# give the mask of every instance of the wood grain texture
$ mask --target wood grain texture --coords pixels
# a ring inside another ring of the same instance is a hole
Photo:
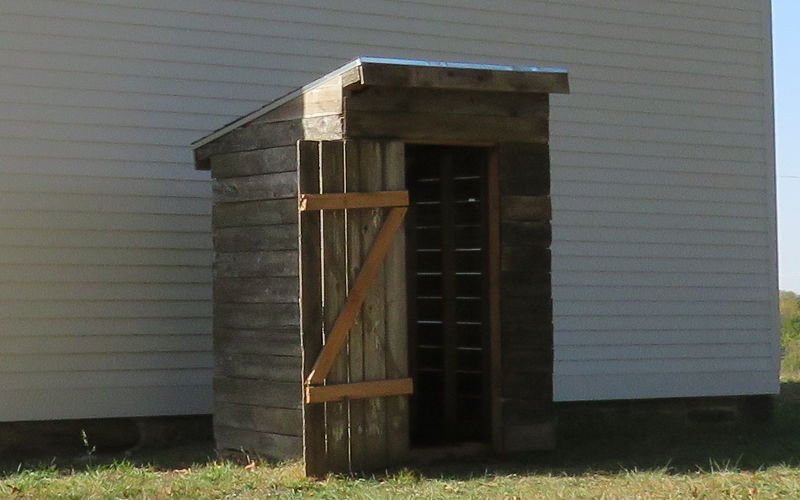
[[[274,408],[301,409],[302,403],[302,385],[300,381],[292,382],[281,382],[253,379],[249,379],[220,376],[214,376],[215,401],[239,404],[245,403],[253,405]]]
[[[301,357],[301,347],[298,341],[298,332],[296,327],[287,327],[283,328],[273,327],[258,329],[242,329],[217,326],[214,331],[214,350],[219,353],[288,356]]]
[[[224,304],[214,304],[214,327],[245,329],[255,329],[277,327],[282,328],[286,327],[299,326],[299,308],[297,304],[266,303],[262,304],[244,303],[228,303]]]
[[[406,233],[405,225],[398,232],[386,256],[384,270],[386,295],[385,300],[386,363],[385,367],[387,380],[409,376],[407,295],[406,258]],[[409,405],[408,396],[401,395],[385,398],[386,414],[387,460],[389,464],[403,463],[409,452]],[[399,190],[407,188],[406,183],[405,145],[400,142],[386,142],[383,169],[383,189]]]
[[[323,328],[326,344],[328,341],[337,319],[344,307],[348,293],[346,251],[345,212],[341,210],[327,210],[322,213],[322,248]],[[328,469],[333,472],[350,472],[349,448],[350,440],[347,402],[330,400],[325,406],[326,455]],[[343,193],[345,188],[344,169],[344,144],[340,141],[327,141],[321,143],[321,193]],[[337,354],[326,380],[326,384],[340,384],[348,382],[348,362],[346,348]],[[310,388],[306,387],[306,396]],[[306,397],[306,403],[312,402]],[[327,196],[323,194],[310,196]]]
[[[503,415],[503,428],[498,437],[506,451],[550,449],[554,444],[554,421],[552,381],[553,367],[553,316],[551,280],[550,225],[551,211],[549,193],[549,157],[546,146],[526,144],[502,144],[497,147],[498,188],[500,199],[500,215],[501,246],[499,254],[500,296],[499,312],[502,326],[502,381],[503,403],[500,409]],[[524,407],[529,411],[517,411]]]
[[[362,437],[366,429],[366,417],[365,401],[361,400],[349,401],[351,469],[356,470],[363,470],[369,465],[366,461],[366,449],[368,445]],[[367,250],[362,250],[360,227],[367,212],[360,210],[347,213],[348,218],[346,230],[347,250],[348,283],[354,283],[360,271],[363,253]],[[359,314],[350,329],[347,341],[349,357],[348,378],[351,383],[364,382],[364,333],[362,319]],[[360,147],[358,142],[352,141],[345,141],[345,180],[346,192],[362,192],[365,188],[361,170]]]
[[[258,353],[231,353],[220,350],[215,353],[215,366],[217,375],[236,378],[254,378],[262,380],[269,380],[283,382],[296,382],[302,375],[301,364],[301,356],[288,356]]]
[[[551,220],[551,201],[549,196],[522,196],[510,195],[503,197],[501,208],[503,222],[521,220],[528,221]]]
[[[232,177],[238,177],[292,171],[296,170],[296,147],[292,145],[250,151],[229,153],[216,155],[210,158],[211,172],[212,177],[218,179]]]
[[[345,98],[345,111],[425,113],[454,114],[475,116],[480,115],[506,117],[540,118],[548,114],[548,95],[538,94],[507,92],[478,92],[463,90],[424,88],[382,87],[375,86],[348,93]]]
[[[245,429],[241,429],[220,425],[215,427],[215,438],[218,449],[223,450],[239,451],[243,450],[252,454],[275,460],[289,460],[298,458],[302,453],[302,437]]]
[[[332,384],[321,386],[305,386],[305,403],[309,404],[320,403],[329,403],[349,400],[368,399],[375,399],[390,396],[407,395],[413,393],[413,381],[409,378],[393,379],[341,384]],[[329,447],[329,459],[333,458]],[[380,466],[377,462],[374,466]]]
[[[281,224],[297,224],[297,207],[294,199],[289,199],[247,201],[235,203],[214,204],[212,215],[212,224],[214,228],[270,225]]]
[[[395,237],[400,228],[407,208],[391,208],[387,215],[383,209],[369,209],[365,210],[360,221],[361,243],[362,252],[369,249],[368,253],[362,253],[359,277],[367,270],[372,269],[373,253],[379,249],[383,252],[369,291],[363,302],[362,313],[364,368],[364,381],[382,380],[386,378],[386,307],[385,256],[391,246],[396,244]],[[369,468],[382,467],[387,463],[388,457],[387,412],[386,401],[381,398],[364,399],[366,423],[363,435],[359,436],[365,443],[365,463]],[[386,153],[383,143],[363,140],[360,144],[360,154],[361,188],[367,192],[384,190],[384,167],[386,160]]]
[[[299,211],[314,210],[338,210],[372,208],[408,206],[408,195],[407,191],[377,191],[373,192],[351,193],[318,194],[320,195],[308,194],[300,194]]]
[[[566,73],[551,73],[496,71],[481,69],[455,69],[431,66],[425,67],[364,63],[361,68],[362,80],[363,85],[371,85],[397,87],[417,87],[490,91],[503,92],[566,93],[570,92]]]
[[[348,336],[362,305],[367,303],[374,293],[382,293],[383,285],[379,279],[385,255],[395,235],[402,223],[406,211],[405,207],[396,207],[391,209],[386,223],[380,227],[369,250],[364,257],[363,263],[353,284],[348,293],[347,298],[328,335],[324,346],[307,379],[308,384],[321,384],[328,375],[340,351],[347,341]]]
[[[503,391],[502,378],[503,374],[501,297],[502,291],[501,269],[502,261],[501,252],[503,241],[501,237],[500,191],[499,162],[498,154],[495,150],[490,156],[486,179],[487,213],[487,245],[488,257],[487,261],[489,342],[490,412],[491,439],[493,449],[497,452],[504,452]]]
[[[214,275],[220,278],[254,278],[288,276],[298,276],[298,252],[295,248],[291,250],[262,251],[253,251],[215,252]]]
[[[272,251],[296,250],[298,245],[297,224],[282,224],[280,225],[233,227],[224,227],[215,229],[213,233],[215,249],[219,252],[235,252]]]
[[[312,89],[259,117],[252,123],[267,123],[334,115],[340,115],[342,111],[342,77],[338,76]]]
[[[243,177],[233,177],[221,179],[215,179],[213,183],[214,204],[262,200],[269,200],[287,198],[294,198],[297,194],[297,175],[295,171],[253,175]]]
[[[297,141],[308,140],[333,140],[341,138],[341,115],[335,114],[325,116],[276,122],[252,123],[234,130],[227,134],[199,148],[194,150],[195,162],[198,168],[202,168],[209,163],[208,159],[215,155],[272,148],[284,146],[293,146]]]
[[[298,409],[268,408],[246,404],[240,404],[217,401],[214,406],[214,416],[217,422],[225,422],[225,427],[271,433],[298,437],[302,436],[302,411]]]
[[[215,302],[220,303],[299,303],[299,285],[297,277],[289,277],[251,278],[231,278],[217,277],[214,281],[213,293]]]
[[[301,337],[303,356],[303,378],[310,373],[312,365],[321,351],[323,342],[322,321],[321,244],[320,236],[321,226],[320,213],[302,212],[299,216],[301,249],[300,256],[300,293],[301,306],[300,311]],[[305,471],[309,477],[324,477],[327,471],[325,448],[325,439],[324,408],[319,405],[303,405],[303,452]],[[320,152],[318,143],[309,141],[298,142],[298,192],[316,193],[320,192]]]
[[[480,115],[451,114],[431,112],[404,112],[358,111],[347,111],[344,134],[346,138],[395,138],[404,140],[446,143],[493,143],[505,140],[546,144],[548,138],[548,121],[546,117],[527,118]]]

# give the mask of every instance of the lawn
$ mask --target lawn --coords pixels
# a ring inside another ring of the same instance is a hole
[[[324,481],[305,480],[298,463],[276,464],[257,462],[238,464],[217,459],[208,444],[187,446],[153,454],[135,455],[124,460],[113,456],[93,456],[7,465],[0,474],[0,498],[51,498],[100,499],[111,498],[326,498],[403,498],[533,499],[538,498],[742,498],[800,498],[800,382],[785,382],[772,424],[736,423],[685,424],[671,419],[635,419],[598,425],[562,425],[556,452],[489,458],[390,471],[374,475],[355,477],[331,477]]]

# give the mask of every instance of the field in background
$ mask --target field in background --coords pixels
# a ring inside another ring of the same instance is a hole
[[[455,462],[353,478],[333,477],[321,482],[303,478],[298,463],[273,465],[256,461],[240,464],[216,459],[209,444],[170,450],[156,454],[132,456],[121,462],[119,456],[94,456],[89,442],[86,455],[71,460],[8,465],[0,475],[0,498],[155,498],[365,498],[462,498],[485,499],[587,498],[800,498],[800,382],[785,381],[773,423],[742,422],[688,423],[664,417],[634,418],[590,425],[585,421],[560,426],[559,447],[555,452]]]
[[[782,375],[792,377],[800,377],[800,296],[793,292],[780,291],[780,300],[781,334],[782,364]]]

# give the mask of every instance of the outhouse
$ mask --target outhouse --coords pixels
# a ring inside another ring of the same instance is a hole
[[[553,341],[550,263],[549,93],[568,93],[568,73],[563,69],[360,58],[195,142],[196,168],[210,169],[213,180],[215,406],[214,427],[218,448],[248,451],[277,459],[304,457],[307,474],[372,469],[406,460],[413,451],[471,445],[501,452],[553,447],[552,391]]]

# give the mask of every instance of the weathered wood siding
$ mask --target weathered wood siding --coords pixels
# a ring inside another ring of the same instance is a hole
[[[495,153],[498,171],[500,236],[500,320],[501,329],[503,449],[510,451],[553,448],[555,444],[553,401],[553,318],[550,251],[551,233],[550,169],[548,148],[545,144],[506,143],[498,145]]]
[[[552,98],[553,260],[556,356],[555,397],[560,400],[771,392],[777,390],[776,270],[769,7],[768,0],[625,0],[602,4],[589,0],[477,2],[312,1],[110,0],[6,0],[0,22],[0,277],[3,310],[0,314],[0,420],[209,412],[211,408],[210,191],[207,172],[194,172],[189,142],[361,54],[569,67],[573,94]]]
[[[215,254],[213,285],[214,295],[214,323],[213,332],[215,351],[214,403],[214,431],[218,449],[244,450],[277,459],[296,458],[302,454],[302,363],[300,347],[299,273],[297,195],[297,148],[293,146],[221,154],[209,157],[213,181],[213,231]]]

